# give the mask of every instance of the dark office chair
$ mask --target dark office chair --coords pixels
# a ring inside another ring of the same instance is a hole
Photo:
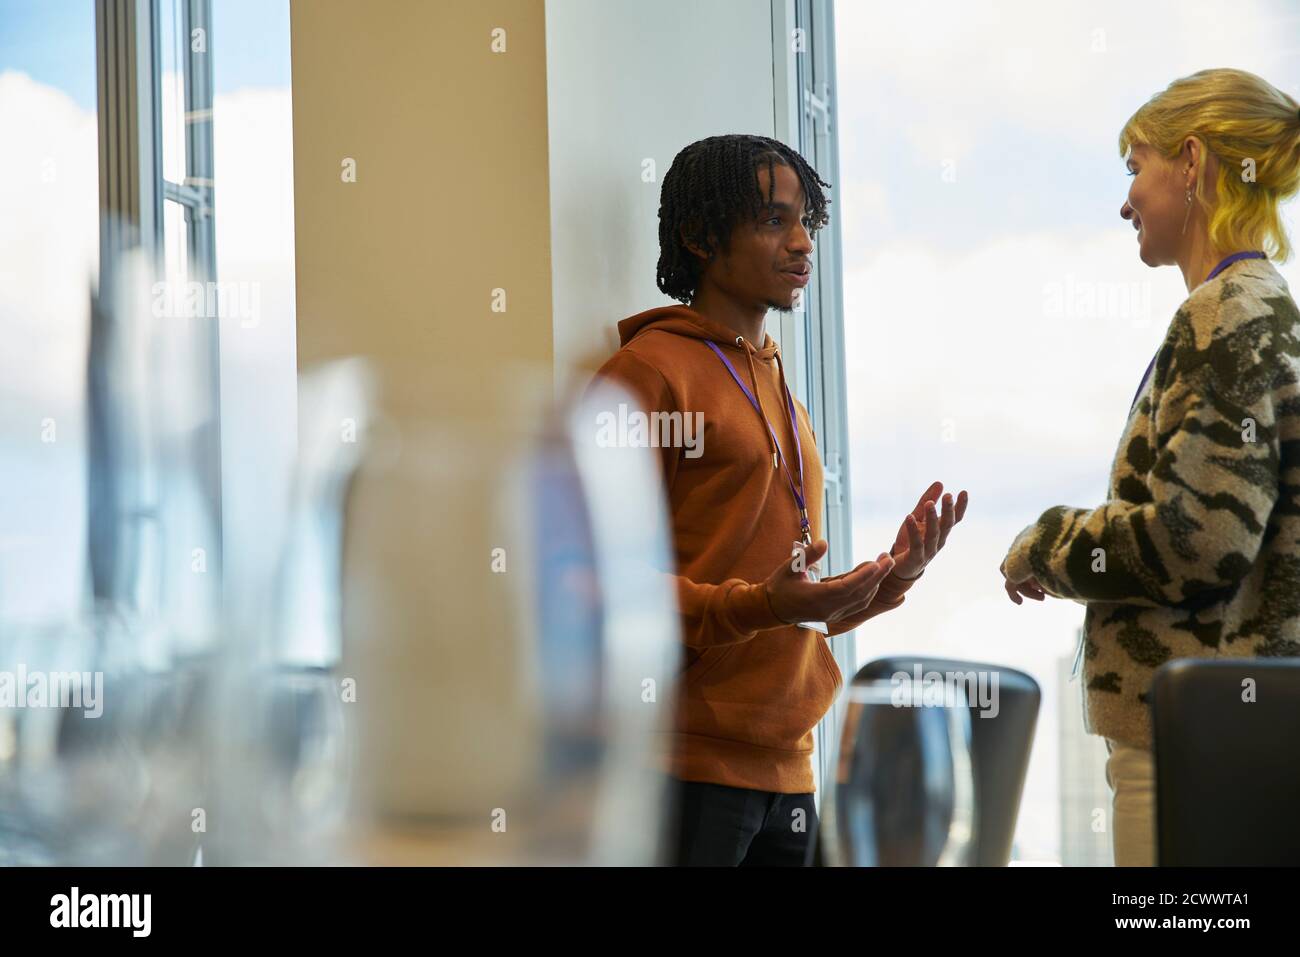
[[[1296,761],[1295,743],[1300,739],[1300,661],[1289,659],[1181,659],[1162,666],[1154,676],[1152,698],[1156,780],[1157,830],[1157,862],[1163,866],[1300,865],[1300,821],[1295,814],[1300,802],[1300,762]]]
[[[929,672],[984,672],[997,674],[998,711],[994,717],[983,717],[977,701],[971,708],[971,762],[975,780],[976,824],[972,863],[978,866],[1005,866],[1010,858],[1015,827],[1042,695],[1036,681],[1025,673],[999,665],[944,659],[889,657],[867,663],[854,676],[853,684],[887,680],[901,671],[911,675],[919,665],[922,674]],[[821,866],[824,859],[819,835],[815,835],[812,866]]]

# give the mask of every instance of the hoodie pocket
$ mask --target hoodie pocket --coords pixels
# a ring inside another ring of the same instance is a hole
[[[700,654],[688,667],[682,676],[682,683],[684,687],[689,687],[699,681],[702,677],[715,668],[738,647],[734,644],[730,644],[719,647],[704,649]]]
[[[813,648],[811,642],[823,643],[822,635],[792,627],[722,648],[712,660],[700,662],[695,674],[690,675],[682,691],[683,715],[680,729],[686,733],[723,739],[775,751],[804,754],[812,749],[811,731],[830,709],[839,690],[836,668],[827,651]]]

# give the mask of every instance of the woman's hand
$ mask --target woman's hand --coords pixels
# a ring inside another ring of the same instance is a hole
[[[1005,560],[999,570],[1004,576],[1004,587],[1010,599],[1017,605],[1023,604],[1023,596],[1040,602],[1044,600],[1047,594],[1033,576],[1020,582],[1011,582],[1005,573]]]
[[[941,514],[934,505],[943,492],[943,482],[935,481],[922,495],[915,509],[906,516],[890,553],[895,561],[893,574],[899,578],[910,579],[918,577],[927,565],[943,547],[954,525],[963,519],[968,503],[968,494],[964,489],[957,497],[955,503],[951,494],[942,494]]]

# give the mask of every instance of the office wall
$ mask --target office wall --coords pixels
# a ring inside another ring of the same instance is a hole
[[[556,382],[562,385],[570,368],[596,365],[617,347],[615,322],[647,308],[672,303],[656,288],[659,189],[675,154],[690,142],[711,135],[738,131],[774,136],[772,0],[659,0],[649,3],[596,0],[549,0],[545,3],[550,160],[552,288]],[[643,162],[654,161],[654,179],[643,181]]]
[[[615,348],[614,323],[632,313],[669,302],[656,288],[659,185],[676,152],[690,141],[722,132],[774,133],[772,0],[663,0],[654,4],[597,0],[507,0],[464,5],[393,0],[385,17],[370,3],[293,3],[294,150],[300,368],[325,358],[359,352],[399,364],[426,354],[483,362],[496,355],[553,363],[560,383],[571,367],[596,363]],[[507,30],[507,54],[491,53],[489,32],[496,25]],[[341,183],[340,165],[346,156],[357,160],[357,183]],[[507,289],[507,313],[491,312],[491,289]],[[644,179],[645,161],[654,161],[653,179]]]
[[[362,740],[360,777],[380,812],[479,815],[498,805],[542,752],[527,703],[531,662],[517,650],[528,639],[512,608],[528,592],[529,546],[521,522],[510,523],[494,497],[526,422],[527,406],[551,394],[552,350],[544,10],[540,0],[455,3],[424,0],[296,0],[291,9],[298,361],[302,373],[321,361],[355,354],[372,360],[384,407],[383,451],[372,451],[351,490],[343,560],[341,674],[356,678]],[[510,574],[493,574],[490,562],[496,548],[508,556]],[[313,422],[314,410],[300,391],[300,428]],[[504,52],[493,52],[494,30],[504,30]],[[347,160],[355,161],[355,182],[344,181]]]
[[[299,1],[292,4],[292,47],[299,368],[330,357],[361,353],[376,360],[386,376],[418,375],[420,360],[454,359],[462,367],[503,358],[551,362],[546,56],[543,5],[535,0],[452,3],[404,0],[376,3]],[[342,182],[342,163],[349,158],[356,162],[356,182]],[[493,29],[505,29],[505,53],[492,52]],[[505,312],[493,312],[493,289],[505,289]]]
[[[503,454],[528,428],[518,398],[544,399],[574,364],[587,365],[612,351],[615,321],[666,300],[654,286],[659,184],[678,149],[695,139],[727,131],[773,132],[771,0],[624,2],[505,0],[477,3],[388,2],[383,4],[299,0],[292,5],[293,124],[299,369],[339,356],[362,355],[373,360],[399,442],[391,467],[369,466],[353,489],[344,569],[344,671],[370,690],[364,710],[374,802],[391,812],[472,812],[512,787],[539,753],[526,690],[536,688],[535,664],[516,652],[529,624],[511,611],[526,594],[532,544],[491,498],[495,482],[512,471]],[[510,557],[510,575],[488,575],[488,556],[497,545]],[[491,52],[491,30],[506,29],[507,53]],[[493,312],[493,289],[506,290],[506,312]],[[356,163],[356,183],[342,181],[345,158]],[[441,729],[429,738],[402,733],[412,727]],[[545,374],[501,373],[515,363]],[[641,180],[646,158],[656,165],[651,182]]]

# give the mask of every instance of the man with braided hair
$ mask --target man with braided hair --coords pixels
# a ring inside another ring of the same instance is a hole
[[[814,824],[813,729],[829,709],[844,680],[823,634],[839,635],[896,607],[966,511],[967,495],[943,495],[943,484],[933,482],[904,521],[891,551],[833,578],[817,580],[806,572],[829,548],[821,537],[822,470],[808,414],[786,386],[780,351],[763,329],[768,310],[792,311],[811,277],[815,233],[828,222],[827,183],[790,147],[766,136],[724,135],[693,142],[678,154],[661,184],[659,290],[681,303],[640,313],[619,323],[621,348],[597,373],[627,386],[647,415],[670,421],[704,420],[691,450],[660,443],[663,476],[671,515],[685,667],[679,678],[674,726],[661,756],[676,789],[675,864],[802,865],[809,859]]]

